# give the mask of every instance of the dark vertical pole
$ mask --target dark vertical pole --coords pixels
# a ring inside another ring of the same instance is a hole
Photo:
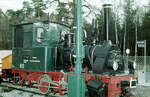
[[[109,40],[109,36],[110,22],[110,13],[112,5],[110,4],[105,4],[103,5],[104,9],[104,38],[105,36],[104,40]]]
[[[77,16],[76,11],[76,0],[73,0],[73,22],[72,26],[74,27],[76,24],[76,14]]]
[[[72,27],[71,32],[74,34],[75,34],[76,30],[76,23],[77,19],[75,18],[77,17],[76,14],[77,16],[76,11],[76,6],[77,2],[76,1],[78,0],[73,0],[73,10],[72,8],[73,20],[71,26]],[[75,43],[75,35],[73,35],[72,39],[73,37],[72,42],[73,43]]]

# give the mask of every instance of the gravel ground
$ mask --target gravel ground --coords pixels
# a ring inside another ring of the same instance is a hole
[[[55,95],[57,96],[53,96],[49,95],[49,96],[40,95],[33,93],[26,92],[17,90],[9,90],[4,88],[0,88],[0,97],[61,97],[59,96]],[[60,96],[63,97],[67,97],[67,95],[63,95],[65,96]]]
[[[150,86],[137,86],[137,88],[136,89],[132,89],[131,91],[134,96],[132,97],[150,97]]]
[[[67,95],[61,96],[48,96],[40,95],[32,93],[22,91],[9,89],[8,88],[4,88],[0,87],[0,97],[67,97]],[[136,89],[132,89],[131,91],[133,95],[133,96],[130,97],[150,97],[150,87],[146,86],[137,86],[137,88]],[[36,92],[39,90],[32,88],[26,88],[26,90],[36,91]]]

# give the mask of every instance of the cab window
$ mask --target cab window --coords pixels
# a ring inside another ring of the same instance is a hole
[[[44,41],[44,29],[41,27],[37,27],[37,33],[36,38],[37,42],[41,42],[40,43]]]

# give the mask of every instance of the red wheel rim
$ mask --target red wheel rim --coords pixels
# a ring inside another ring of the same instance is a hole
[[[40,85],[42,86],[39,86],[40,91],[44,94],[48,93],[50,84],[47,82],[42,82]]]
[[[3,70],[2,73],[2,77],[5,77],[6,75],[6,71]]]

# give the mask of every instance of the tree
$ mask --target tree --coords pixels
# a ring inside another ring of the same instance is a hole
[[[23,8],[22,9],[24,13],[26,18],[33,18],[33,9],[31,5],[28,1],[24,1],[23,4]]]
[[[149,9],[145,14],[143,18],[143,23],[142,27],[141,27],[143,31],[141,32],[143,33],[139,33],[138,36],[139,38],[140,36],[140,40],[146,40],[147,42],[147,52],[149,56],[150,54],[150,50],[149,52],[150,46],[150,8],[147,9]],[[142,37],[141,38],[141,36],[142,36]]]
[[[38,17],[39,19],[44,15],[45,15],[43,11],[47,8],[45,2],[42,0],[32,0],[32,3],[31,3],[33,7],[35,13],[35,17]]]
[[[70,25],[72,27],[76,25],[76,0],[71,1],[69,0],[63,0],[65,1],[59,0],[31,0],[31,3],[27,1],[24,1],[23,3],[23,7],[20,9],[16,11],[9,9],[11,10],[7,10],[5,14],[2,14],[6,16],[2,16],[1,12],[0,14],[0,17],[2,17],[0,21],[1,23],[0,27],[1,25],[0,33],[3,33],[0,35],[4,37],[2,38],[5,39],[10,38],[7,40],[11,41],[11,29],[10,25],[13,24],[19,24],[23,22],[30,22],[40,20],[48,20],[48,19],[60,22]],[[95,13],[95,8],[89,4],[86,0],[83,0],[84,4],[82,5],[83,9],[85,8],[89,10],[89,12],[87,12],[83,11],[83,24],[85,29],[87,29],[88,34],[90,37],[91,31],[91,24],[87,21],[86,21],[85,17],[88,17],[90,14]],[[50,11],[48,8],[52,8],[50,7],[55,6],[55,12],[51,12],[51,14]],[[102,24],[99,22],[101,29]],[[100,28],[98,31],[102,31]],[[98,8],[97,10],[99,10]],[[50,14],[50,16],[48,15]]]
[[[0,42],[0,49],[10,49],[11,47],[10,43],[11,41],[10,42],[11,36],[11,34],[9,28],[9,21],[7,15],[4,13],[3,12],[0,8],[0,19],[1,17],[0,22],[0,35],[1,33]]]
[[[136,40],[134,36],[135,36],[135,25],[134,21],[136,16],[137,9],[135,9],[133,8],[134,2],[134,0],[127,0],[125,1],[124,10],[124,25],[123,23],[124,35],[126,36],[124,36],[126,40],[125,39],[125,43],[124,46],[125,44],[124,52],[125,54],[125,48],[129,48],[131,51],[131,55],[134,55],[135,47],[135,40]]]

